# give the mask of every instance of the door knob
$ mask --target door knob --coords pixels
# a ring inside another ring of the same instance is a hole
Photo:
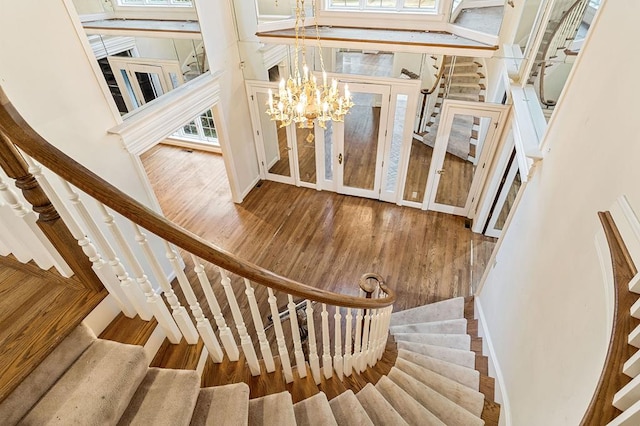
[[[444,174],[445,170],[443,169],[439,169],[441,170],[437,170],[437,173],[441,175]]]
[[[339,164],[342,164],[343,156],[341,152],[338,157]]]

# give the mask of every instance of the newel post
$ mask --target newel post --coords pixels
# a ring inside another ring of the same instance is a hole
[[[29,166],[5,133],[0,132],[0,166],[10,178],[14,179],[16,187],[21,190],[25,198],[32,206],[38,217],[36,223],[41,230],[81,282],[86,289],[93,291],[101,291],[105,288],[91,267],[91,263],[82,250],[77,241],[62,220],[46,194],[40,186],[36,179],[29,171]]]

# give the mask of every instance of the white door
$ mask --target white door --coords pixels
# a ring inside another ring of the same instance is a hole
[[[427,185],[426,195],[423,208],[456,215],[468,216],[477,199],[494,155],[497,137],[501,134],[508,106],[461,101],[445,100],[444,102],[434,148]]]
[[[259,157],[261,178],[283,183],[295,184],[294,163],[292,153],[292,141],[295,137],[293,133],[296,129],[293,125],[285,127],[279,127],[279,122],[271,120],[270,116],[266,113],[268,98],[268,88],[253,86],[250,92],[250,105],[257,151]]]
[[[377,199],[380,198],[380,192],[383,173],[383,158],[388,137],[387,132],[390,92],[390,86],[384,85],[350,83],[349,88],[353,96],[354,105],[345,118],[344,123],[333,123],[336,149],[334,153],[337,163],[335,169],[336,173],[337,193]]]
[[[516,158],[516,152],[514,148],[505,168],[493,203],[483,230],[483,234],[496,238],[500,236],[506,222],[508,216],[515,202],[518,193],[522,184],[520,176],[519,167]]]

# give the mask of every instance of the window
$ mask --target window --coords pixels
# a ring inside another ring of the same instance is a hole
[[[431,11],[435,9],[436,5],[436,0],[328,0],[329,6],[330,9],[339,10],[367,10],[390,11]]]
[[[189,7],[193,6],[192,0],[118,0],[118,4],[122,6],[184,6]]]
[[[218,146],[219,144],[211,110],[208,110],[178,130],[173,136],[180,138],[184,138]]]
[[[595,9],[598,9],[601,3],[601,0],[590,0],[589,2],[589,6]]]

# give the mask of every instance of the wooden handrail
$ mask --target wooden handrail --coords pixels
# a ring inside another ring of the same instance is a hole
[[[607,424],[621,412],[613,406],[614,395],[632,379],[623,373],[623,364],[635,353],[635,348],[628,344],[629,333],[637,326],[640,321],[630,316],[630,309],[637,299],[637,295],[633,295],[629,290],[629,281],[638,273],[610,212],[598,212],[604,230],[611,255],[614,283],[614,310],[613,327],[605,362],[604,368],[589,406],[581,422],[581,426],[594,426]]]
[[[259,284],[299,297],[333,305],[355,308],[379,308],[390,306],[396,299],[395,292],[388,288],[387,297],[376,299],[368,299],[340,294],[316,288],[276,274],[264,268],[242,259],[182,228],[131,198],[50,144],[33,129],[23,118],[11,103],[0,87],[0,130],[17,146],[27,154],[68,182],[138,225],[177,246],[204,260]]]
[[[445,64],[446,56],[442,56],[442,63],[433,85],[430,89],[425,91],[424,88],[421,92],[426,95],[432,94],[436,89],[444,73]]]

